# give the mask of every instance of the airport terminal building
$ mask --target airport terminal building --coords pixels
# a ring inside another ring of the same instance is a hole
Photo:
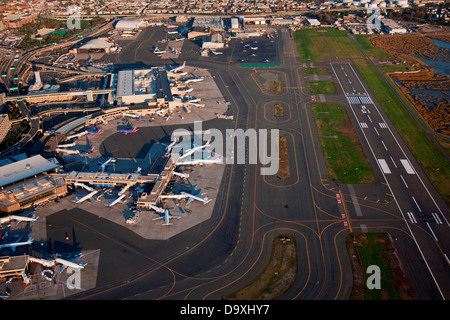
[[[45,159],[40,155],[36,155],[0,167],[0,212],[10,213],[22,209],[45,202],[52,198],[67,195],[67,186],[64,178],[54,177],[49,174],[62,167],[55,158],[51,159]]]

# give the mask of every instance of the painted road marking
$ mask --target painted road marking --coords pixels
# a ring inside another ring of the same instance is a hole
[[[387,166],[387,162],[383,159],[377,159],[377,160],[380,165],[383,172],[383,173],[388,174],[392,173],[391,172],[388,165]]]
[[[411,222],[412,223],[417,223],[417,221],[414,216],[412,212],[407,212],[408,215]]]
[[[400,159],[400,161],[404,167],[407,173],[410,174],[415,174],[415,171],[414,170],[407,159]]]

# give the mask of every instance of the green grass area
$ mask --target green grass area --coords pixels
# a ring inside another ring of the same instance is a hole
[[[316,94],[335,94],[337,91],[335,86],[333,82],[329,81],[308,81],[307,84],[307,88],[311,93]]]
[[[303,73],[308,74],[324,74],[328,73],[328,70],[326,68],[322,68],[314,67],[312,68],[303,68]]]
[[[327,58],[334,58],[336,56],[340,58],[346,57],[351,58],[359,58],[363,57],[362,53],[352,40],[348,36],[346,31],[338,30],[334,28],[318,28],[316,29],[303,29],[295,31],[293,38],[296,43],[299,54],[301,60],[316,62],[322,62]]]
[[[371,90],[375,95],[378,101],[385,111],[390,120],[392,121],[408,147],[419,163],[436,189],[441,195],[448,205],[450,202],[450,163],[438,149],[434,145],[430,139],[405,108],[397,97],[384,80],[380,76],[370,62],[366,60],[355,60],[354,62],[359,72],[363,77]]]
[[[328,103],[317,103],[312,105],[313,112],[321,144],[324,157],[327,167],[328,175],[331,180],[352,184],[369,183],[376,180],[369,162],[365,155],[356,133],[344,107],[338,104]]]
[[[361,46],[373,59],[380,60],[386,59],[392,57],[392,54],[391,54],[380,48],[376,47],[375,47],[371,44],[367,35],[355,35],[355,37],[357,41]]]
[[[349,235],[346,240],[346,244],[352,263],[354,282],[353,290],[350,299],[355,300],[407,300],[414,299],[414,293],[409,281],[404,274],[401,268],[391,239],[387,233],[355,233]],[[380,273],[380,289],[369,289],[367,285],[367,278],[373,274],[367,272],[368,266],[375,266],[379,267]]]

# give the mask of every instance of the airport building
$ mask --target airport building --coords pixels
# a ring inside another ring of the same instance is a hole
[[[67,194],[67,187],[64,179],[57,177],[53,177],[49,174],[52,173],[61,166],[55,158],[51,159],[46,159],[39,155],[38,155],[8,164],[0,167],[0,212],[4,212],[9,213],[48,201],[51,198],[55,198],[59,196],[63,196]]]
[[[154,70],[153,69],[135,70],[126,70],[118,72],[116,92],[116,98],[119,104],[124,104],[126,105],[138,103],[147,103],[156,98],[156,91]]]
[[[115,27],[116,30],[129,31],[136,30],[146,25],[144,21],[128,20],[121,20],[119,21],[118,21]]]
[[[110,52],[112,46],[106,39],[102,38],[96,38],[98,39],[93,39],[89,41],[85,44],[78,48],[73,50],[73,53],[95,53],[99,52],[108,53]]]
[[[0,257],[0,278],[5,278],[21,276],[23,272],[27,269],[29,261],[29,255],[20,255],[18,256],[4,256]]]

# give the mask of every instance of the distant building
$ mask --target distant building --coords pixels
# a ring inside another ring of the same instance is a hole
[[[322,24],[318,21],[320,20],[314,19],[307,19],[308,23],[312,26],[319,26]]]
[[[202,49],[219,49],[224,47],[223,39],[222,35],[217,33],[218,34],[216,34],[209,36],[204,36],[203,38]]]
[[[239,23],[238,18],[231,18],[231,29],[239,29]]]
[[[0,144],[6,136],[9,131],[11,126],[10,123],[9,116],[6,114],[1,114],[0,117]]]
[[[116,98],[119,104],[124,104],[126,105],[138,103],[145,103],[150,101],[156,99],[156,95],[155,78],[153,69],[145,69],[143,70],[126,70],[118,72],[117,81]]]
[[[78,48],[73,50],[74,53],[91,52],[102,52],[109,53],[112,46],[110,43],[103,38],[99,38],[97,39],[93,39],[89,41],[85,44]]]
[[[195,27],[190,31],[188,33],[188,39],[196,39],[194,38],[210,35],[210,29],[208,28],[199,27]]]
[[[218,32],[220,32],[224,31],[223,26],[223,22],[222,18],[218,17],[195,17],[192,27],[208,28]]]
[[[126,20],[119,20],[116,25],[115,28],[117,30],[128,30],[126,31],[136,30],[145,25],[144,21]]]

